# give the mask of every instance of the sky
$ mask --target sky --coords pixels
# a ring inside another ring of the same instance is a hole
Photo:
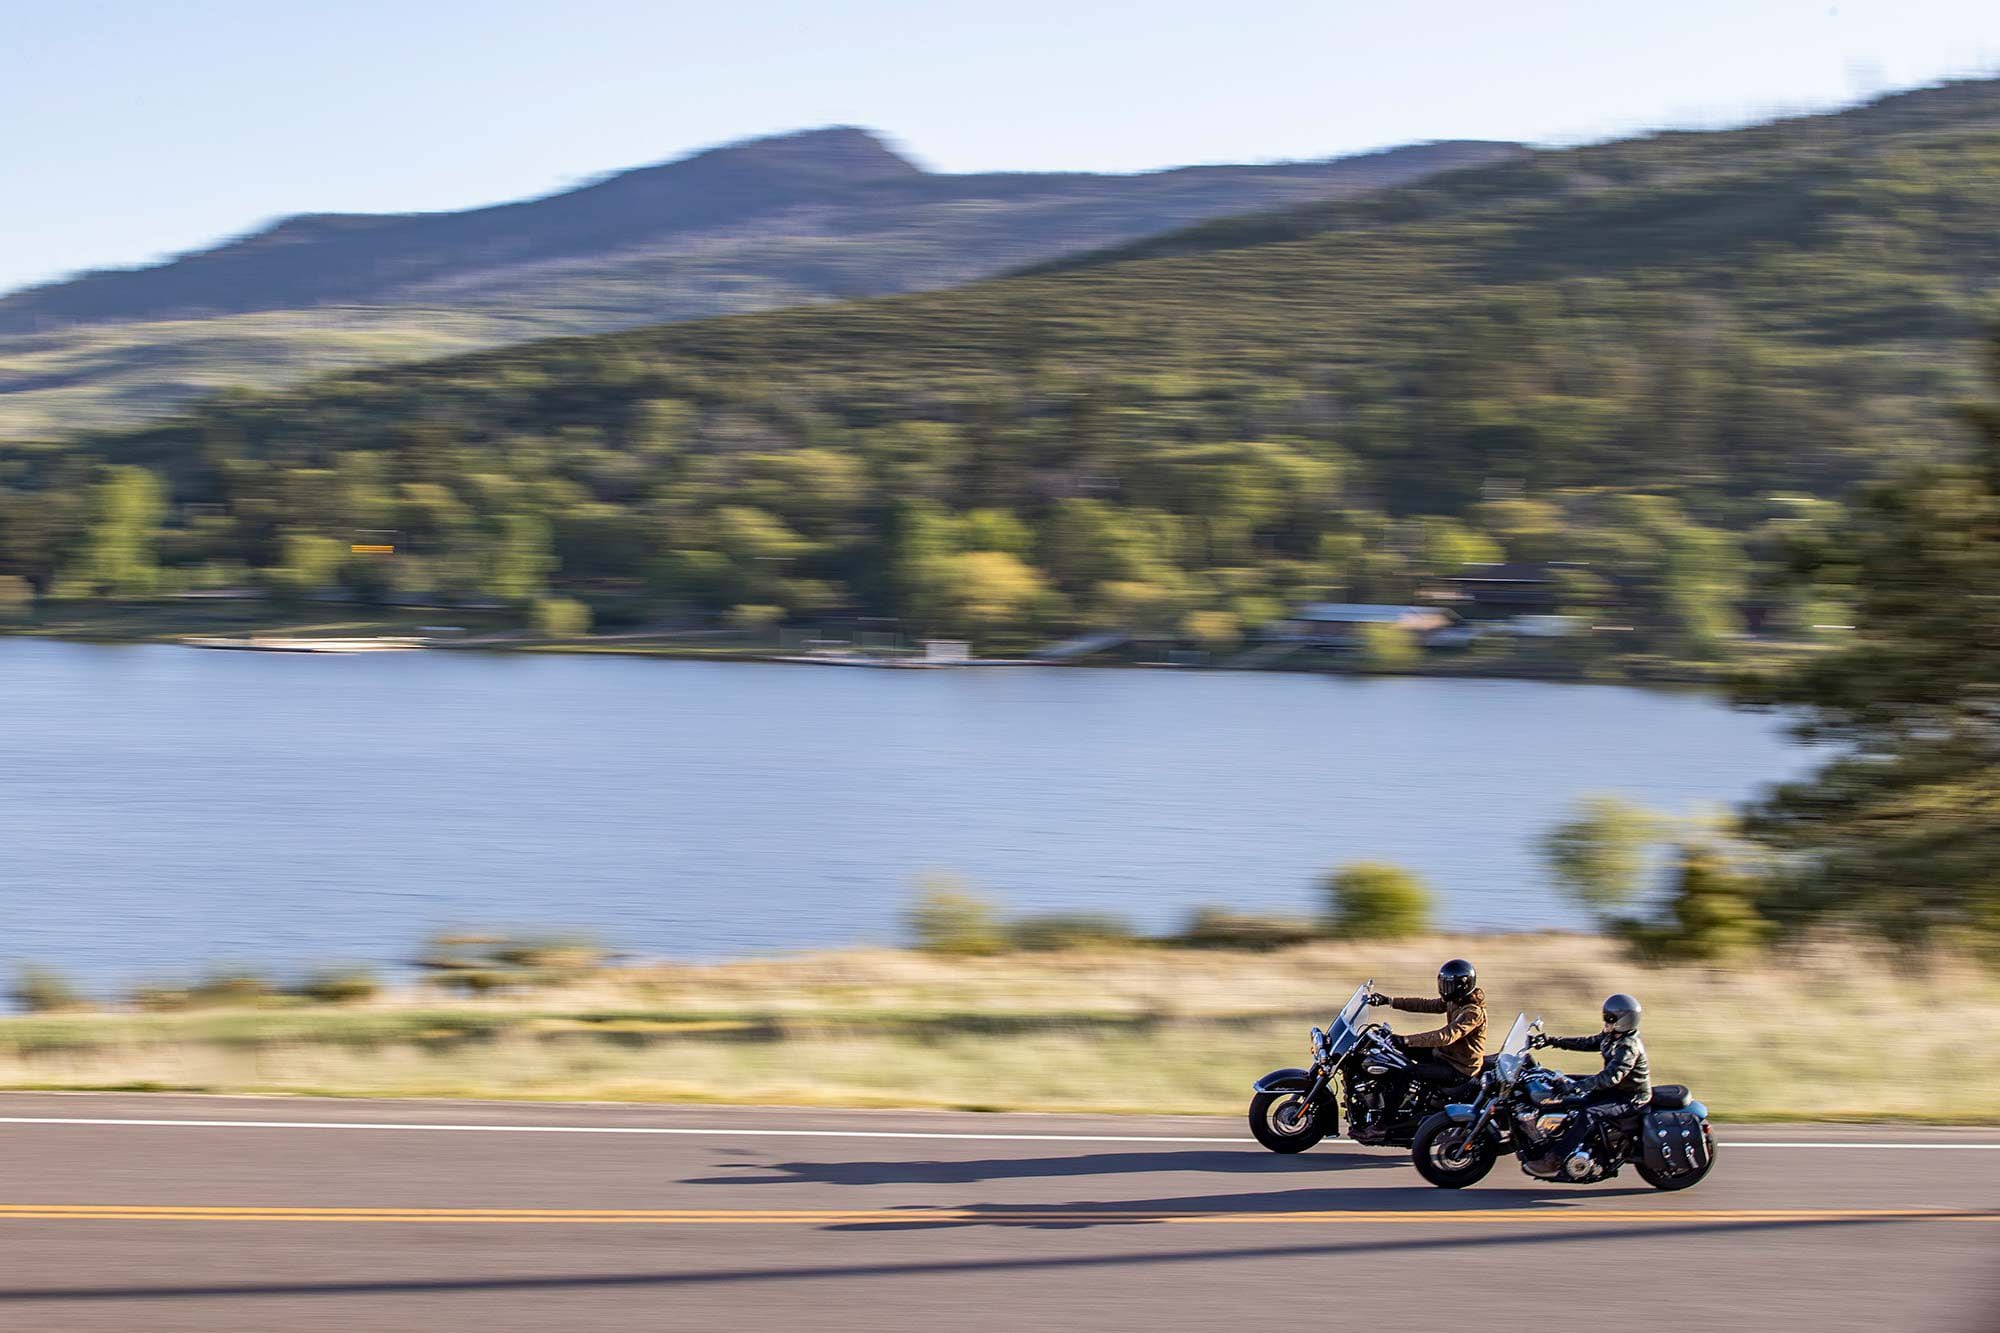
[[[2000,5],[1988,0],[1672,0],[1294,2],[958,0],[395,0],[0,0],[0,291],[86,268],[135,265],[215,242],[291,213],[449,210],[551,192],[608,171],[666,160],[724,141],[834,123],[874,127],[932,170],[1142,170],[1190,163],[1323,157],[1431,138],[1484,138],[1567,144],[1663,127],[1728,125],[2000,68]]]

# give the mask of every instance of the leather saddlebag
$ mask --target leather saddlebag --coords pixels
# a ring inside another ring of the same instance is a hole
[[[1709,1155],[1709,1141],[1704,1129],[1702,1117],[1688,1110],[1651,1111],[1644,1117],[1642,1150],[1645,1162],[1653,1171],[1664,1176],[1675,1177],[1695,1172],[1706,1166]]]

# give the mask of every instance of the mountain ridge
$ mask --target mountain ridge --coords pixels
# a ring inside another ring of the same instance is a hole
[[[831,126],[735,141],[666,161],[623,170],[568,189],[466,209],[395,213],[316,212],[289,215],[237,236],[148,265],[95,269],[0,294],[0,333],[21,333],[55,324],[134,321],[282,309],[341,300],[394,304],[401,286],[452,266],[456,257],[356,253],[387,240],[488,247],[475,261],[489,268],[506,262],[579,257],[598,245],[611,252],[671,235],[793,208],[853,202],[872,194],[890,202],[1018,196],[1036,187],[1074,190],[1124,181],[1149,191],[1166,184],[1251,179],[1314,181],[1375,169],[1398,178],[1403,160],[1438,169],[1523,151],[1517,144],[1471,140],[1413,144],[1369,153],[1300,162],[1179,167],[1137,173],[1037,172],[933,173],[892,149],[879,133],[856,126]],[[322,260],[366,265],[273,291],[268,281],[304,247],[326,247]],[[252,288],[231,297],[202,286],[208,274]]]
[[[1271,206],[1359,193],[1527,151],[1516,145],[1467,140],[1415,145],[1317,162],[1192,166],[1130,175],[1012,172],[955,175],[929,172],[867,129],[837,126],[748,140],[598,178],[552,194],[465,210],[398,214],[300,213],[156,265],[91,272],[0,296],[0,439],[47,438],[140,422],[224,389],[275,389],[312,375],[486,348],[542,336],[578,334],[952,286],[1059,256]]]

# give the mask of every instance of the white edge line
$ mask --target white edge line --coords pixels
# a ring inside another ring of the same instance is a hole
[[[1247,1144],[1255,1140],[1241,1137],[1138,1135],[1049,1134],[696,1127],[448,1124],[440,1123],[46,1117],[0,1116],[0,1124],[89,1126],[179,1127],[412,1132],[530,1133],[744,1137],[789,1137],[981,1141]],[[2000,1150],[2000,1143],[1965,1142],[1724,1140],[1722,1145],[1731,1149],[1752,1148],[1858,1150]],[[1349,1143],[1353,1140],[1329,1138],[1328,1142]]]

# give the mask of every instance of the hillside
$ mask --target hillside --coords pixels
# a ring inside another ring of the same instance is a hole
[[[147,268],[89,273],[0,297],[0,436],[43,434],[134,420],[221,387],[271,387],[308,374],[565,332],[582,332],[957,284],[1077,249],[1124,241],[1222,214],[1355,193],[1521,152],[1510,144],[1432,143],[1326,162],[1192,168],[1128,176],[1073,174],[944,175],[926,172],[862,129],[835,128],[734,144],[539,199],[459,212],[399,216],[313,215],[290,218],[240,239]]]
[[[1951,406],[1971,390],[2000,275],[2000,84],[1982,81],[1893,98],[1843,113],[1738,131],[1657,136],[1480,167],[1321,211],[1242,221],[1160,244],[1167,252],[925,293],[553,341],[325,380],[289,396],[221,401],[179,422],[7,460],[17,511],[54,533],[10,572],[84,594],[119,582],[90,565],[115,497],[102,491],[61,529],[49,493],[76,494],[77,467],[93,458],[157,469],[187,515],[161,549],[179,578],[343,585],[365,596],[582,595],[605,617],[673,607],[755,621],[859,612],[978,635],[1039,633],[1092,622],[1164,626],[1218,645],[1295,599],[1403,600],[1469,560],[1557,561],[1563,608],[1626,631],[1615,651],[1706,659],[1726,654],[1760,576],[1856,482],[1955,444]],[[347,533],[383,528],[405,534],[393,567],[342,559]],[[1839,617],[1781,601],[1761,609],[1778,631],[1808,635]]]

